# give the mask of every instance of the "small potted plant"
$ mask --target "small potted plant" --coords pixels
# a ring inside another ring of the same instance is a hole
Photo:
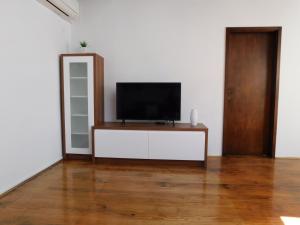
[[[85,53],[86,51],[87,53],[87,47],[88,45],[86,41],[81,41],[80,43],[81,51]]]

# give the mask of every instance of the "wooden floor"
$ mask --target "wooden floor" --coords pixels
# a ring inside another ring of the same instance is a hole
[[[59,164],[28,183],[0,199],[0,225],[120,225],[155,225],[159,224],[168,225],[210,225],[214,224],[237,225],[271,225],[284,224],[280,217],[293,217],[300,218],[300,160],[275,160],[262,158],[242,157],[227,157],[225,158],[210,158],[207,170],[195,166],[179,165],[165,165],[134,163],[105,163],[93,165],[92,163],[83,161],[69,161]]]

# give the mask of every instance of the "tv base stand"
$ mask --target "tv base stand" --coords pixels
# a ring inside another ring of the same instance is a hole
[[[93,161],[97,158],[142,159],[165,160],[173,160],[196,161],[202,162],[205,168],[207,164],[208,132],[208,128],[202,124],[194,127],[186,123],[168,123],[164,125],[159,125],[151,123],[133,123],[129,122],[125,124],[117,122],[104,122],[106,123],[92,127],[93,135]]]
[[[125,120],[122,120],[122,126],[125,126]]]

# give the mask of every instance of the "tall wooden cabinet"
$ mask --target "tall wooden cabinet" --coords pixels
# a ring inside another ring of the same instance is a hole
[[[92,126],[101,124],[104,120],[104,58],[94,53],[89,53],[87,54],[61,54],[60,59],[61,87],[61,106],[62,128],[62,132],[63,154],[64,158],[69,158],[79,156],[85,156],[92,155]]]

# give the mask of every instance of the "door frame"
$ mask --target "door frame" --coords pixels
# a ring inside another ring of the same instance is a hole
[[[223,131],[222,152],[222,156],[226,155],[224,147],[225,119],[226,91],[226,86],[228,74],[228,70],[229,64],[228,60],[229,52],[228,53],[229,45],[229,36],[234,33],[275,33],[277,37],[277,41],[276,60],[275,66],[276,70],[273,79],[274,94],[273,97],[274,104],[273,107],[273,114],[274,116],[272,126],[272,133],[271,138],[272,144],[270,157],[275,159],[276,143],[277,128],[278,112],[278,105],[279,91],[280,69],[281,46],[282,27],[226,27],[226,38],[225,61],[225,70],[224,91],[223,126]]]

